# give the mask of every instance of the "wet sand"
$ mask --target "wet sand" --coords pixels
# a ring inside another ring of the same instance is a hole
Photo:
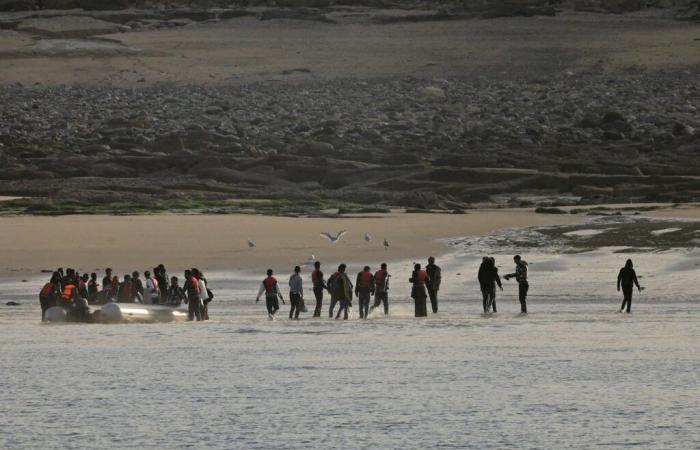
[[[228,270],[257,271],[270,267],[287,271],[291,265],[304,263],[311,254],[329,263],[345,262],[372,263],[409,259],[424,260],[431,254],[441,254],[448,251],[448,247],[438,240],[451,237],[488,234],[503,228],[574,223],[586,220],[580,216],[535,214],[532,210],[512,209],[508,210],[480,210],[461,215],[437,214],[397,214],[341,218],[296,218],[249,215],[192,215],[82,216],[43,217],[21,216],[0,218],[0,248],[4,257],[0,266],[0,275],[37,274],[42,270],[71,266],[86,272],[112,266],[117,274],[138,270],[142,271],[162,263],[172,270],[195,266],[206,270]],[[334,246],[320,236],[321,232],[335,232],[347,229],[347,235]],[[248,248],[247,239],[255,240],[256,248]],[[387,238],[391,246],[385,251],[383,239]],[[372,236],[370,243],[363,240],[366,232]]]

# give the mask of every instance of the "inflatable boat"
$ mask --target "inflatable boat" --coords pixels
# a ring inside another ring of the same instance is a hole
[[[106,303],[98,309],[85,308],[80,309],[62,306],[54,306],[46,310],[44,320],[50,322],[74,322],[97,323],[126,323],[130,322],[141,323],[151,323],[181,321],[187,320],[188,316],[185,308],[162,305],[150,305],[134,303]]]

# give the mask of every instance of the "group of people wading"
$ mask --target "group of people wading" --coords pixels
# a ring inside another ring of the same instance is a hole
[[[346,264],[340,264],[336,272],[326,279],[321,267],[321,263],[317,261],[311,274],[311,281],[316,302],[313,317],[321,317],[323,307],[324,291],[330,295],[329,318],[347,320],[354,295],[358,299],[360,319],[366,319],[375,308],[382,306],[384,315],[389,315],[389,282],[391,277],[386,263],[382,263],[379,270],[372,272],[370,265],[365,267],[357,274],[354,285],[346,272],[347,268]],[[433,313],[438,313],[438,293],[441,281],[441,269],[435,263],[435,257],[430,257],[424,271],[419,264],[415,264],[413,272],[409,281],[412,285],[411,295],[415,303],[415,317],[427,317],[427,298],[430,298]],[[279,308],[279,301],[285,302],[281,289],[272,269],[268,269],[266,278],[262,281],[256,300],[256,304],[264,294],[269,318],[273,319]],[[296,266],[289,280],[290,319],[298,319],[300,313],[306,310],[303,298],[304,294],[300,267]],[[334,316],[336,305],[338,309]]]
[[[60,268],[52,274],[51,279],[43,287],[39,295],[43,320],[48,309],[54,306],[65,307],[75,318],[79,319],[88,313],[90,305],[99,305],[113,302],[122,303],[158,304],[176,307],[184,303],[188,305],[188,316],[190,320],[209,320],[208,307],[214,296],[203,273],[195,268],[184,270],[184,282],[181,287],[178,277],[174,276],[169,278],[164,265],[160,264],[151,271],[143,271],[143,279],[138,271],[124,275],[121,281],[118,276],[113,275],[111,267],[106,269],[100,285],[96,273],[82,274],[71,268],[64,270]]]
[[[317,261],[311,274],[311,281],[316,302],[313,317],[322,317],[324,290],[330,294],[329,318],[348,320],[348,309],[352,306],[353,292],[359,303],[359,317],[366,320],[373,309],[383,305],[384,314],[389,315],[389,300],[388,296],[390,275],[387,270],[387,263],[382,263],[379,270],[372,273],[370,266],[366,266],[357,274],[354,286],[346,272],[347,266],[343,264],[326,280],[321,267],[321,263]],[[435,257],[430,257],[424,270],[420,264],[415,264],[409,282],[411,286],[411,296],[415,305],[415,317],[427,317],[427,302],[429,298],[433,313],[438,313],[438,295],[442,279],[441,268],[435,264]],[[496,288],[503,290],[502,283],[494,257],[484,257],[478,271],[478,279],[483,298],[483,310],[486,314],[497,312],[496,299]],[[256,300],[256,304],[264,294],[269,318],[273,319],[280,308],[279,302],[284,303],[284,296],[272,269],[267,269],[267,276],[261,283]],[[514,272],[504,275],[504,280],[515,279],[518,285],[518,295],[522,314],[527,314],[527,297],[529,289],[528,276],[528,263],[519,255],[515,255],[513,259],[515,266]],[[289,280],[290,319],[298,319],[301,312],[305,312],[303,282],[300,266],[296,266]],[[625,311],[630,312],[634,285],[641,291],[631,260],[627,260],[626,265],[620,271],[618,277],[618,291],[623,290],[624,298],[620,312]],[[340,307],[334,316],[336,306]]]
[[[176,307],[184,303],[188,305],[188,320],[209,320],[208,307],[214,296],[203,273],[195,268],[184,270],[184,284],[180,286],[178,277],[168,278],[165,267],[161,264],[151,271],[144,271],[143,280],[137,271],[124,275],[122,280],[112,274],[112,269],[106,269],[100,286],[96,273],[81,274],[70,268],[65,271],[61,268],[54,272],[39,294],[43,320],[47,310],[53,306],[60,306],[68,309],[78,320],[89,312],[89,305],[113,302],[124,303],[159,304]],[[340,264],[336,272],[326,279],[321,267],[321,263],[317,261],[311,274],[311,281],[316,302],[313,317],[321,317],[325,290],[330,296],[329,318],[348,320],[349,309],[352,305],[353,295],[358,299],[360,319],[366,319],[374,309],[382,306],[384,315],[389,315],[389,282],[391,277],[386,263],[382,263],[379,270],[372,272],[370,266],[366,266],[357,274],[354,285],[346,273],[347,265]],[[430,257],[424,269],[420,264],[415,264],[409,281],[416,317],[426,317],[428,298],[433,312],[438,314],[438,295],[442,279],[441,268],[435,264],[435,257]],[[504,289],[493,257],[484,257],[478,271],[478,279],[482,293],[484,313],[497,312],[496,301],[496,288]],[[262,282],[256,300],[256,304],[264,293],[268,315],[272,319],[280,308],[279,301],[285,303],[282,291],[272,269],[268,269],[267,276]],[[632,261],[628,259],[625,265],[619,272],[617,280],[617,289],[623,291],[623,302],[619,312],[631,312],[632,295],[635,286],[641,292],[641,288]],[[303,281],[300,267],[296,266],[288,281],[290,306],[289,319],[298,319],[301,312],[305,312]],[[502,277],[506,280],[514,278],[518,284],[518,291],[522,314],[527,314],[528,276],[528,263],[519,255],[514,256],[515,271]]]

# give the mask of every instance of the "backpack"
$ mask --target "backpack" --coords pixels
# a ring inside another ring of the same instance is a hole
[[[47,283],[41,290],[39,296],[40,299],[45,300],[43,299],[48,299],[54,293],[55,289],[55,287],[53,283]]]
[[[340,285],[339,280],[339,273],[335,273],[329,277],[327,281],[327,286],[330,293],[334,296],[338,295],[337,294],[338,285]]]

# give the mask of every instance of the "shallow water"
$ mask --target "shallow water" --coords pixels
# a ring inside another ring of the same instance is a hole
[[[482,316],[476,277],[479,258],[455,245],[455,254],[442,259],[445,283],[440,315],[414,320],[405,284],[411,264],[391,265],[394,271],[391,314],[388,318],[374,314],[368,321],[335,322],[326,318],[287,321],[285,305],[276,321],[267,321],[264,306],[253,301],[260,277],[221,273],[208,274],[216,293],[209,323],[94,325],[41,325],[35,298],[41,280],[1,283],[0,299],[22,301],[19,307],[0,306],[0,368],[0,448],[157,448],[190,447],[263,449],[278,448],[626,448],[688,449],[700,447],[700,357],[700,312],[696,284],[700,253],[695,250],[632,254],[646,290],[635,296],[632,315],[616,313],[620,300],[614,286],[617,271],[628,255],[615,254],[613,248],[572,255],[541,252],[523,255],[530,262],[531,314],[519,317],[515,283],[508,281],[498,299],[499,314]],[[510,268],[510,255],[495,253],[502,273]]]

